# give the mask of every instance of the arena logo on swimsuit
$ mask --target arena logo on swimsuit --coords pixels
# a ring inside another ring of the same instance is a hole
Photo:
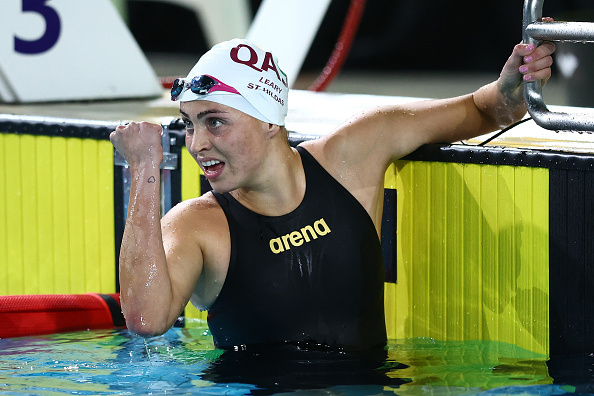
[[[316,239],[320,236],[324,236],[331,232],[331,231],[323,218],[315,221],[313,225],[308,225],[300,229],[301,230],[291,232],[283,236],[271,239],[269,245],[271,250],[274,254],[278,254],[290,249],[293,246],[300,246],[304,243],[310,242],[312,239]]]

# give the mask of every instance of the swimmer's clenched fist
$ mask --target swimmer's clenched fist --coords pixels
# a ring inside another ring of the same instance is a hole
[[[132,122],[128,124],[119,126],[110,134],[110,140],[115,148],[126,160],[131,167],[140,166],[146,166],[159,168],[163,157],[163,153],[161,145],[161,138],[162,128],[160,125],[146,122]]]

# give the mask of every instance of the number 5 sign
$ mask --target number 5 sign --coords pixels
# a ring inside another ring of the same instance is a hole
[[[0,102],[37,102],[151,97],[160,95],[162,91],[156,75],[133,37],[112,4],[109,0],[0,0]]]

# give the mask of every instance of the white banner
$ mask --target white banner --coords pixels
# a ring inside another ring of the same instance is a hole
[[[279,58],[279,67],[287,74],[290,87],[294,84],[297,77],[321,23],[325,15],[331,0],[263,0],[254,19],[246,38],[253,41],[261,47],[270,50],[272,54]]]
[[[0,4],[0,99],[5,102],[35,102],[152,97],[161,95],[162,89],[154,71],[110,0],[2,0]]]

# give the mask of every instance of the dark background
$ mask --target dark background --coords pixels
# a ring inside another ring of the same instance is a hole
[[[523,0],[474,1],[468,0],[367,0],[361,24],[342,70],[421,71],[441,70],[446,71],[499,72],[513,45],[521,41]],[[144,52],[184,53],[200,55],[208,49],[195,14],[173,5],[149,1],[135,1],[129,3],[129,27]],[[330,6],[303,66],[302,71],[319,72],[327,61],[339,36],[350,2],[346,0],[333,0]],[[574,20],[591,21],[594,8],[594,0],[544,0],[543,15],[551,16],[557,20]],[[252,12],[256,12],[261,0],[251,0]]]

